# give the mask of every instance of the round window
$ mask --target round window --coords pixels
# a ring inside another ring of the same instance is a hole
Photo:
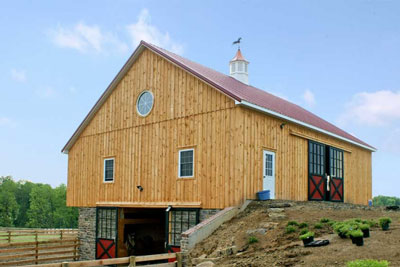
[[[139,96],[137,102],[137,111],[141,116],[145,116],[149,114],[153,106],[154,98],[153,99],[153,94],[149,91],[143,91]]]

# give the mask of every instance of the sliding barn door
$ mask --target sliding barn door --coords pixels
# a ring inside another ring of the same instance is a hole
[[[330,200],[332,201],[343,202],[344,198],[344,164],[343,151],[329,146],[329,153],[330,177],[329,181],[330,195]]]
[[[96,213],[96,259],[100,259],[117,258],[117,241],[118,233],[117,235],[118,217],[118,208],[97,208]]]
[[[308,200],[314,200],[321,201],[326,199],[326,179],[325,175],[326,153],[325,145],[313,141],[309,141],[309,168],[308,191]]]

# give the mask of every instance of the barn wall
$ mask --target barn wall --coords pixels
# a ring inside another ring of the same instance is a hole
[[[371,152],[346,142],[311,130],[301,126],[286,122],[286,124],[281,130],[280,125],[283,121],[253,110],[242,108],[240,120],[244,127],[243,136],[239,137],[243,140],[244,151],[238,162],[243,162],[244,171],[243,176],[247,182],[244,186],[245,194],[247,198],[253,198],[256,191],[262,189],[262,179],[257,177],[262,177],[262,153],[263,149],[272,151],[276,153],[276,198],[304,201],[308,199],[308,138],[316,141],[339,148],[344,150],[344,201],[357,204],[367,204],[368,200],[372,198],[372,181]]]
[[[141,55],[69,151],[67,204],[71,206],[96,206],[96,202],[201,202],[201,207],[207,209],[218,209],[239,204],[246,198],[255,198],[255,192],[262,190],[262,149],[276,151],[276,197],[282,199],[307,200],[307,139],[291,134],[291,131],[306,134],[322,142],[328,142],[350,151],[345,153],[345,202],[366,204],[371,197],[371,153],[360,148],[289,123],[283,129],[279,127],[282,121],[258,112],[235,105],[234,101],[157,55],[146,49]],[[178,179],[178,149],[189,147],[195,148],[195,178]],[[150,90],[154,94],[155,102],[152,112],[145,118],[138,116],[136,112],[136,99],[143,90]],[[115,157],[115,183],[102,183],[104,157]],[[135,188],[139,184],[145,189],[141,193]]]

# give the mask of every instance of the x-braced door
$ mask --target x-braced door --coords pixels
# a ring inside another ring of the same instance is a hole
[[[343,202],[344,198],[344,164],[343,151],[337,148],[329,147],[329,163],[330,169],[329,176],[328,181],[329,179],[329,197],[330,201]]]
[[[118,223],[118,208],[97,208],[96,211],[96,259],[100,259],[117,258],[117,241],[118,235],[117,231]]]
[[[308,200],[319,200],[321,201],[326,199],[326,189],[325,166],[325,156],[326,152],[324,144],[316,143],[318,142],[309,141],[309,168],[308,191]]]

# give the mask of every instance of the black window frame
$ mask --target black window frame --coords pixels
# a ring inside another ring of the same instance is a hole
[[[114,182],[115,178],[115,158],[111,157],[112,158],[105,158],[103,162],[103,182],[107,183],[111,183]],[[112,160],[112,176],[111,178],[107,176],[107,172],[111,171],[106,169],[109,167],[107,165],[108,162],[111,162]]]
[[[310,140],[309,141],[309,149],[308,151],[309,163],[308,169],[309,167],[309,174],[314,174],[320,176],[324,176],[326,172],[326,164],[325,160],[326,156],[326,145],[321,143]]]
[[[344,177],[344,151],[340,149],[330,146],[329,149],[329,168],[330,172],[329,173],[331,177],[336,178],[343,179]]]
[[[199,217],[200,209],[196,208],[174,208],[166,211],[166,240],[167,246],[180,247],[181,235],[184,232],[193,227],[199,223]],[[184,213],[188,213],[185,219],[183,216]],[[180,215],[180,221],[178,215]]]

